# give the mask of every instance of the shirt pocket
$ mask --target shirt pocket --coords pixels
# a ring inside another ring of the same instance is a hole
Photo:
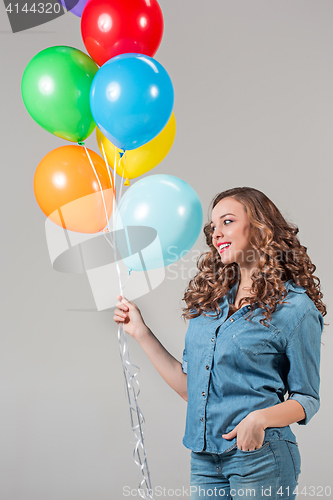
[[[243,319],[242,323],[237,322],[234,326],[236,330],[232,337],[234,344],[243,352],[255,355],[265,352],[271,353],[276,351],[276,347],[271,342],[279,335],[280,331],[275,325],[268,321],[268,327],[260,323],[260,319],[263,319],[263,316],[254,316],[247,320]]]

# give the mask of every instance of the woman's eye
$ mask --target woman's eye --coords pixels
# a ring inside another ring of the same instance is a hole
[[[227,218],[224,222],[224,223],[229,222],[234,222],[232,220],[228,219]],[[211,230],[214,231],[215,230],[215,226],[211,226]],[[227,225],[229,225],[228,223]]]

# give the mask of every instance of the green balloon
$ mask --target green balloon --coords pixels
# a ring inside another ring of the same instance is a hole
[[[74,142],[79,142],[84,140],[92,133],[96,126],[91,113],[89,101],[90,88],[94,77],[99,68],[93,60],[80,50],[66,46],[54,46],[41,51],[29,62],[22,76],[21,91],[24,104],[29,113],[38,124],[48,131],[61,138]]]

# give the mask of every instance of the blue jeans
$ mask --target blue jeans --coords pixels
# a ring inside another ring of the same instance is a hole
[[[270,437],[265,439],[262,446],[258,449],[250,451],[243,451],[236,447],[221,454],[217,454],[204,451],[200,452],[191,451],[191,470],[190,493],[191,500],[231,499],[236,500],[250,499],[281,500],[293,500],[297,497],[295,489],[298,483],[298,478],[301,471],[301,458],[297,443],[281,439],[275,439]]]

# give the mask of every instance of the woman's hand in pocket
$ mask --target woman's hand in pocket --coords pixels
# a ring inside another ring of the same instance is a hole
[[[237,435],[237,448],[243,451],[252,451],[261,447],[263,443],[265,436],[265,429],[263,425],[257,416],[256,412],[252,412],[246,416],[233,430],[226,434],[223,434],[222,437],[226,439],[232,439]]]

